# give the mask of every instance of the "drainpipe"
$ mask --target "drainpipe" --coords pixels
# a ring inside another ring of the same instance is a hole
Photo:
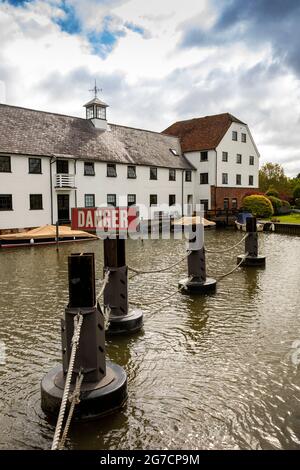
[[[75,182],[74,180],[75,188],[75,206],[77,209],[77,190],[76,181],[77,165],[76,167],[77,162],[74,158],[74,166]]]
[[[181,190],[182,194],[182,218],[184,215],[184,170],[182,170],[182,186]]]
[[[51,210],[51,225],[55,224],[54,223],[53,218],[53,195],[52,178],[52,164],[56,161],[56,157],[55,156],[51,156],[49,161],[50,175],[50,192]]]
[[[217,199],[216,201],[217,197],[217,181],[218,171],[217,173],[218,167],[218,156],[216,148],[215,150],[216,158],[216,162],[215,179],[215,212],[217,209],[217,203],[216,205]]]

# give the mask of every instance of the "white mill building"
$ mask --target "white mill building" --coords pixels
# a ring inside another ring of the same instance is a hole
[[[165,204],[169,206],[200,203],[203,199],[207,199],[207,208],[211,206],[210,197],[202,197],[210,192],[206,189],[210,182],[199,175],[201,171],[201,152],[198,163],[195,152],[183,156],[179,137],[156,132],[107,123],[106,115],[107,105],[96,97],[85,105],[86,119],[0,104],[0,230],[27,228],[69,221],[72,207],[91,207],[108,204],[119,205],[143,205],[147,207]],[[254,175],[253,186],[257,186],[258,154],[255,152],[256,163],[252,173]]]

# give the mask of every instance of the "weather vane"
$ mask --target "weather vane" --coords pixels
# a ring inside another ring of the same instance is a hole
[[[97,87],[97,83],[95,78],[95,84],[93,88],[88,91],[93,92],[94,92],[95,98],[97,98],[97,94],[98,92],[102,92],[102,89]]]

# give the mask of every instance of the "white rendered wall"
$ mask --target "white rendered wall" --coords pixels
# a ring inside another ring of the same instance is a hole
[[[188,160],[196,169],[193,175],[194,183],[193,182],[194,190],[194,204],[200,204],[200,200],[208,200],[209,208],[211,207],[211,185],[215,185],[216,175],[216,153],[213,149],[208,152],[208,161],[202,162],[200,161],[201,153],[200,151],[190,152],[186,152],[185,155]],[[200,173],[208,173],[208,184],[200,184]]]
[[[107,205],[107,194],[117,194],[117,204],[127,205],[127,194],[135,194],[137,205],[144,205],[149,208],[150,194],[157,194],[157,204],[169,204],[169,195],[174,194],[176,198],[176,204],[182,204],[182,170],[176,170],[176,181],[169,181],[169,168],[157,168],[157,180],[150,180],[150,171],[148,166],[136,166],[136,179],[127,179],[127,165],[117,164],[117,177],[107,177],[107,163],[94,162],[95,176],[84,176],[84,161],[79,161],[75,163],[73,159],[69,159],[69,174],[75,174],[75,189],[56,189],[56,162],[51,163],[52,181],[52,191],[50,187],[50,158],[42,157],[42,174],[28,174],[28,156],[11,156],[11,173],[0,173],[0,194],[12,194],[13,204],[13,211],[0,211],[0,229],[10,229],[34,227],[57,222],[57,194],[69,194],[70,202],[70,217],[72,207],[84,207],[84,194],[95,194],[95,205]],[[43,194],[43,210],[29,210],[29,194]],[[195,174],[192,174],[192,182],[185,182],[185,174],[183,182],[183,203],[187,204],[187,196],[191,194],[195,204],[194,190]],[[51,219],[51,190],[52,192],[53,216]],[[148,215],[141,213],[144,218]]]
[[[254,188],[258,187],[259,155],[253,143],[247,126],[233,122],[232,124],[217,148],[218,156],[218,177],[217,186],[226,187],[226,186],[230,187],[245,188],[245,187]],[[226,185],[222,184],[222,173],[228,173],[228,184]],[[228,152],[228,162],[222,162],[222,152]],[[238,141],[232,141],[232,131],[236,131],[238,134]],[[237,164],[236,161],[237,154],[242,154],[242,164]],[[241,185],[236,185],[236,174],[241,174]],[[254,181],[253,186],[249,186],[249,175],[254,175]],[[243,143],[241,140],[241,134],[245,132],[247,142]],[[254,165],[249,165],[249,157],[254,155]]]
[[[200,200],[205,199],[209,201],[209,208],[211,208],[211,186],[216,184],[217,177],[217,187],[246,188],[258,188],[259,155],[251,138],[249,130],[247,126],[236,123],[233,123],[218,146],[216,150],[208,150],[208,162],[200,162],[201,151],[185,152],[185,156],[196,169],[196,173],[193,176],[194,180],[194,189],[195,199],[194,203],[200,203]],[[200,184],[200,173],[208,173],[208,180],[209,184]],[[228,184],[222,184],[222,173],[228,173]],[[232,131],[238,131],[238,141],[232,141]],[[222,162],[222,152],[228,152],[228,162]],[[237,154],[242,154],[242,164],[236,163]],[[241,174],[241,185],[236,185],[236,175]],[[241,133],[246,133],[246,143],[241,142]],[[249,175],[253,175],[254,179],[252,187],[249,184]],[[249,157],[254,155],[254,165],[249,165]],[[216,168],[216,157],[217,159],[217,171]]]
[[[44,225],[50,223],[50,179],[49,158],[42,158],[42,174],[29,174],[29,170],[28,157],[20,156],[11,156],[11,173],[4,173],[0,172],[0,194],[12,194],[13,211],[0,211],[0,229],[10,229],[17,228],[32,227],[40,225]],[[42,194],[43,198],[43,210],[30,210],[29,194]]]

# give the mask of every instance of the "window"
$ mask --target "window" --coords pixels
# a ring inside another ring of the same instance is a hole
[[[224,210],[225,210],[229,209],[229,198],[224,198]]]
[[[153,167],[150,167],[150,180],[157,180],[157,168]]]
[[[41,174],[42,170],[41,169],[41,159],[39,158],[29,158],[29,173],[34,174]]]
[[[131,179],[135,179],[136,177],[136,167],[134,166],[128,166],[127,169],[127,178]]]
[[[190,170],[186,170],[185,173],[185,181],[187,182],[191,182],[192,180],[192,171]]]
[[[237,131],[232,131],[232,139],[233,141],[237,141],[238,139],[238,135]]]
[[[172,206],[176,204],[176,195],[172,194],[170,195],[169,196],[169,206]]]
[[[238,174],[236,176],[236,185],[241,185],[241,176],[242,175]]]
[[[228,173],[222,173],[222,184],[228,184]]]
[[[57,160],[56,163],[56,169],[58,174],[68,174],[69,172],[69,164],[68,160]]]
[[[175,181],[176,179],[176,170],[174,169],[169,169],[169,181]]]
[[[95,195],[93,194],[85,194],[84,199],[85,206],[86,208],[95,207]]]
[[[208,173],[200,173],[200,184],[208,184]]]
[[[254,165],[254,156],[250,156],[249,159],[249,165]]]
[[[116,165],[117,164],[107,164],[107,177],[115,177],[117,176]]]
[[[241,136],[241,141],[242,143],[246,143],[247,141],[247,135],[244,133],[242,133]]]
[[[222,161],[224,162],[228,162],[228,152],[222,152]]]
[[[232,198],[232,209],[237,209],[238,205],[237,200],[237,198]]]
[[[150,206],[157,205],[157,195],[155,194],[151,194],[150,197]]]
[[[87,176],[95,176],[94,162],[84,162],[84,175]]]
[[[206,151],[204,151],[200,153],[200,161],[203,162],[208,161],[208,152]]]
[[[175,156],[178,156],[179,155],[176,149],[170,148],[171,153]]]
[[[129,206],[136,205],[136,195],[134,194],[128,194],[127,199],[127,205]]]
[[[107,205],[113,206],[116,207],[116,194],[108,194],[107,197]]]
[[[30,194],[30,210],[43,210],[43,207],[42,194]]]
[[[253,175],[249,175],[249,186],[253,186],[254,182],[254,178]]]
[[[106,108],[101,107],[97,106],[96,109],[96,116],[99,120],[100,119],[106,120]]]
[[[0,211],[6,211],[13,210],[12,203],[12,195],[1,195],[0,193]]]
[[[207,212],[208,210],[209,205],[209,201],[206,199],[202,199],[201,198],[200,203],[203,207],[204,212]]]
[[[0,156],[0,172],[11,172],[11,157],[9,156]]]
[[[92,119],[94,116],[93,110],[93,106],[86,108],[86,118],[88,119]]]
[[[241,154],[237,154],[236,161],[237,164],[241,164],[242,162],[242,155]]]

